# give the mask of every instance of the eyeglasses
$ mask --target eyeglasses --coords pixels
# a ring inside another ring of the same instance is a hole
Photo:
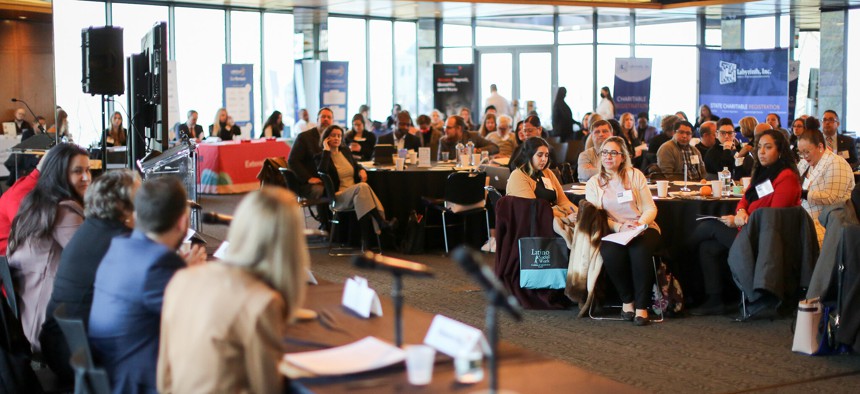
[[[803,158],[807,158],[811,153],[811,151],[798,151],[798,155]]]
[[[606,157],[604,156],[608,156],[614,158],[620,155],[622,155],[622,153],[614,150],[610,151],[606,150],[602,150],[601,152],[600,150],[600,155]]]
[[[837,122],[837,119],[833,118],[823,118],[822,121],[825,122]]]
[[[724,136],[728,136],[736,134],[732,131],[719,131],[719,134]]]
[[[676,134],[683,135],[692,135],[692,132],[690,131],[676,131]]]

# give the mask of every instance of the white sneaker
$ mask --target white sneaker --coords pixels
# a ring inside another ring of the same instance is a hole
[[[494,237],[492,237],[481,247],[481,251],[485,252],[494,253],[495,253],[496,249],[496,241]]]

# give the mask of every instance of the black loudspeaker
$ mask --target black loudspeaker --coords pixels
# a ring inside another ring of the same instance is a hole
[[[119,27],[107,26],[96,28],[92,27],[82,30],[82,84],[83,92],[93,95],[120,95],[124,93],[124,82],[123,73],[124,69],[123,38],[123,29]]]

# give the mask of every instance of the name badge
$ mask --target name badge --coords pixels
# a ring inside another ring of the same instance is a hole
[[[691,164],[696,165],[697,165],[700,163],[698,155],[693,154],[690,157]]]
[[[625,190],[625,191],[618,193],[616,193],[618,201],[618,203],[623,203],[630,202],[634,199],[633,198],[632,190]]]
[[[766,181],[756,186],[756,191],[760,199],[761,198],[762,198],[773,193],[774,189],[772,184],[770,180],[766,180]]]
[[[849,156],[849,151],[845,150],[839,152],[839,155],[846,159],[849,159],[850,155]]]
[[[548,190],[553,191],[554,189],[552,185],[552,183],[549,178],[545,177],[542,177],[542,181],[544,185],[544,187]]]
[[[810,186],[811,182],[809,178],[805,178],[803,183],[802,188],[804,190],[808,190],[809,186]]]

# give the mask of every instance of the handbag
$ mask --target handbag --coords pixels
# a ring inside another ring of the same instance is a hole
[[[406,226],[405,235],[402,241],[400,252],[407,254],[419,254],[424,253],[425,247],[425,236],[426,222],[423,216],[418,214],[414,209],[410,213],[408,221]]]
[[[803,300],[799,301],[793,340],[792,351],[809,355],[818,354],[820,343],[818,339],[819,329],[823,313],[823,308],[818,298],[808,300]]]
[[[566,285],[566,280],[569,262],[569,251],[564,240],[559,237],[535,237],[537,222],[536,208],[538,201],[534,199],[530,208],[531,223],[530,236],[518,239],[520,271],[520,287],[528,289],[564,289]]]
[[[676,316],[681,313],[684,306],[684,295],[680,283],[669,270],[666,264],[661,260],[657,266],[656,277],[655,283],[652,288],[652,311],[657,315],[663,315],[671,317]]]

